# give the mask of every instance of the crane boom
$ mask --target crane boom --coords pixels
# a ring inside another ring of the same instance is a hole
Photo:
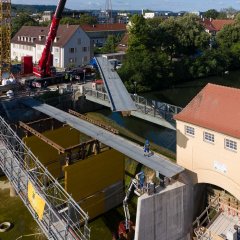
[[[65,5],[67,0],[59,0],[57,7],[52,20],[45,46],[38,64],[35,68],[34,66],[33,73],[37,76],[42,77],[51,76],[52,74],[51,67],[52,69],[52,59],[51,48],[54,40],[56,36],[59,25]]]

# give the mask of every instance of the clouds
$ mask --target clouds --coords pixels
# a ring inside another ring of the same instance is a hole
[[[219,10],[223,8],[234,7],[232,8],[240,9],[240,0],[198,0],[139,0],[112,0],[113,9],[123,9],[127,10],[134,9],[142,9],[163,10],[180,11],[184,10],[188,11],[192,11],[196,10],[203,11],[213,8]],[[97,1],[92,0],[86,1],[88,0],[67,0],[66,7],[73,9],[104,9],[106,0],[95,0]],[[45,0],[41,0],[41,2],[38,0],[12,0],[12,3],[16,3],[21,4],[25,3],[28,4],[41,4],[45,5],[49,4],[56,5],[58,2],[58,0],[51,0],[53,1]]]

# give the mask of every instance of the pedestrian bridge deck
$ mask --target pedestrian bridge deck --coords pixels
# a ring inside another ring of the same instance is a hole
[[[99,70],[99,71],[104,81],[105,89],[106,89],[110,104],[111,110],[114,111],[130,112],[131,111],[136,110],[136,107],[128,92],[119,76],[112,65],[106,58],[100,57],[95,57]]]
[[[70,114],[46,104],[44,104],[32,98],[26,98],[22,99],[22,103],[29,107],[39,111],[60,121],[65,122],[74,128],[87,135],[92,137],[124,154],[125,155],[137,161],[167,177],[172,177],[182,172],[184,168],[172,162],[166,157],[162,155],[155,153],[151,156],[148,157],[144,156],[143,147],[112,133],[90,123],[71,115]]]

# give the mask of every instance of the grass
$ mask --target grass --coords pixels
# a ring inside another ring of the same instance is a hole
[[[0,223],[3,222],[10,222],[14,225],[13,226],[9,231],[2,233],[0,233],[0,240],[14,240],[21,236],[21,235],[25,235],[42,232],[41,231],[37,224],[33,219],[31,215],[26,208],[19,197],[10,197],[9,194],[9,190],[0,190]],[[46,238],[41,235],[37,235],[26,238],[28,237],[24,237],[21,239],[28,239],[45,240]],[[4,181],[6,178],[2,177],[1,176],[0,181]]]

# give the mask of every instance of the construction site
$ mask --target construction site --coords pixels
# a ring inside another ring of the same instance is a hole
[[[64,82],[66,73],[57,74],[53,68],[52,44],[56,36],[59,24],[66,0],[59,0],[49,31],[41,58],[37,65],[33,64],[30,56],[23,57],[22,69],[16,78],[12,72],[10,51],[11,39],[11,0],[0,0],[0,78],[1,82],[0,89],[0,173],[6,176],[10,184],[11,195],[17,195],[21,200],[32,216],[32,221],[36,221],[42,233],[47,239],[86,240],[92,239],[91,231],[95,234],[94,239],[98,239],[98,231],[89,227],[92,223],[114,209],[122,213],[108,220],[106,227],[112,234],[111,238],[106,237],[100,239],[171,240],[188,240],[192,239],[213,240],[240,240],[240,179],[224,160],[220,162],[221,157],[211,163],[201,166],[201,153],[210,151],[202,148],[200,152],[199,142],[194,142],[188,136],[195,133],[190,126],[181,125],[185,120],[185,109],[166,103],[153,101],[134,95],[130,95],[118,75],[114,66],[104,58],[95,57],[97,68],[90,71],[92,78],[85,79],[86,68],[84,72],[84,84]],[[88,117],[85,113],[104,108],[108,107],[114,112],[119,112],[126,118],[132,116],[176,131],[177,145],[176,160],[152,150],[149,141],[137,142],[126,137],[111,125]],[[4,239],[14,226],[7,222],[0,223],[0,239]],[[29,83],[40,83],[45,88],[29,89]],[[102,77],[101,81],[95,79],[96,71]],[[11,79],[14,79],[14,84],[4,84]],[[199,152],[195,151],[188,149],[198,146]],[[228,159],[233,157],[229,154]]]

